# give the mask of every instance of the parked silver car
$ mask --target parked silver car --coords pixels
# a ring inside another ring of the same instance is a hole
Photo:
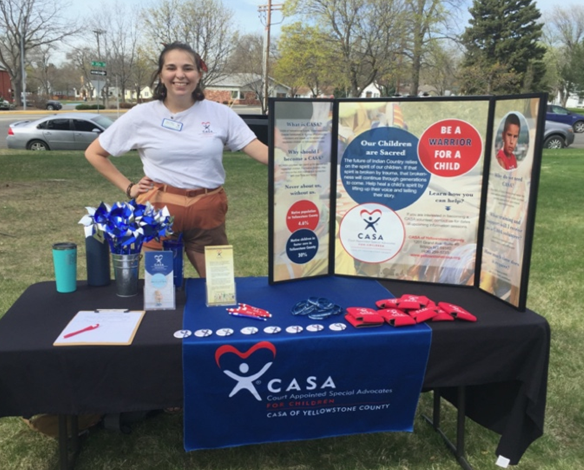
[[[113,123],[111,119],[103,114],[85,113],[64,113],[52,115],[31,121],[20,121],[10,124],[8,131],[7,142],[8,148],[15,149],[42,150],[85,150],[97,136]]]
[[[574,142],[575,136],[574,131],[571,125],[548,120],[546,120],[545,123],[544,137],[543,148],[552,149],[557,149],[564,148],[570,145]]]

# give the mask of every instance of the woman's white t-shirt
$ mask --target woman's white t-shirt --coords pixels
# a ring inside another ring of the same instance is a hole
[[[100,145],[111,155],[119,156],[131,150],[137,150],[143,163],[144,174],[156,182],[167,184],[180,188],[214,188],[224,184],[225,174],[222,158],[225,145],[232,151],[240,150],[254,140],[256,136],[239,116],[231,109],[224,105],[208,100],[198,101],[190,108],[179,113],[172,113],[159,100],[135,106],[119,118],[99,136]]]

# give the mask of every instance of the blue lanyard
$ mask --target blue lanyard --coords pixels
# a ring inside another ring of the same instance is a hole
[[[299,316],[308,316],[308,318],[315,320],[322,320],[330,317],[334,315],[338,315],[342,313],[343,309],[326,298],[310,297],[308,299],[301,301],[294,305],[291,311],[292,315]]]

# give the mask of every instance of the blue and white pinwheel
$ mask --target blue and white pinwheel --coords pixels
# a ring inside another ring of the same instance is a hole
[[[140,252],[144,243],[154,239],[158,241],[162,238],[172,234],[173,217],[171,217],[167,207],[157,210],[148,202],[144,205],[139,204],[134,200],[127,202],[117,202],[110,206],[102,202],[98,208],[86,207],[88,213],[78,222],[85,226],[85,237],[92,236],[100,240],[108,240],[111,252],[115,254],[132,254]]]

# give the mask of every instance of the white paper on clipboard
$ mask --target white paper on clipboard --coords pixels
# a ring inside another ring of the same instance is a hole
[[[137,311],[102,309],[95,310],[79,311],[60,334],[53,344],[55,346],[103,345],[130,345],[146,311]]]

